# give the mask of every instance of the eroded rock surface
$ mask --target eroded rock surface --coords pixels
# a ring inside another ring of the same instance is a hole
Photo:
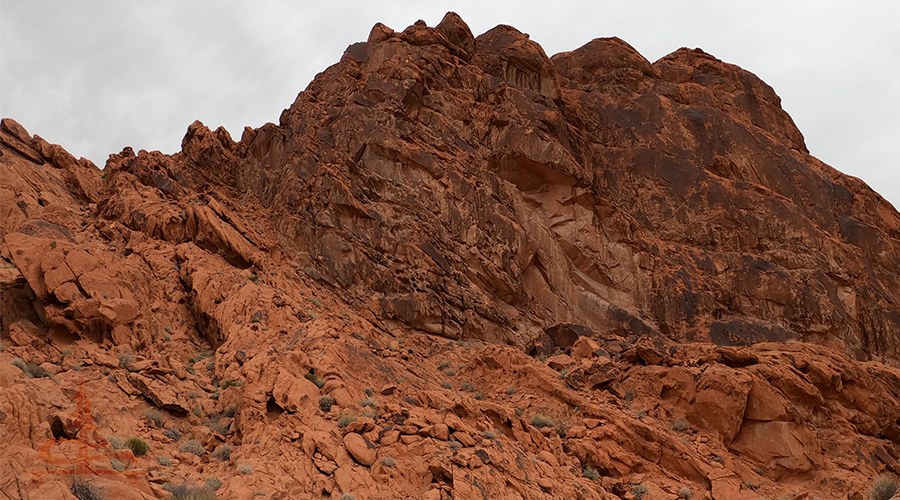
[[[525,34],[504,24],[477,37],[451,12],[433,29],[420,21],[400,33],[380,24],[302,91],[276,124],[244,129],[240,140],[195,121],[175,155],[126,149],[111,155],[103,171],[4,118],[0,127],[0,257],[2,498],[69,498],[70,477],[52,474],[43,446],[70,467],[86,445],[102,456],[89,478],[117,498],[167,498],[174,487],[199,488],[220,479],[217,498],[397,498],[632,498],[645,487],[649,498],[676,499],[685,487],[697,498],[866,498],[874,476],[900,471],[900,214],[865,184],[814,159],[774,91],[752,74],[698,50],[681,49],[651,64],[622,39],[598,39],[551,58]],[[132,436],[149,442],[150,454],[139,457],[117,447]]]

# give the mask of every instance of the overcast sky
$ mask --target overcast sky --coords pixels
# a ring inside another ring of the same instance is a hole
[[[573,2],[525,1],[390,2],[362,1],[301,2],[282,0],[246,1],[0,0],[0,115],[16,119],[32,132],[102,166],[109,154],[126,147],[175,153],[189,124],[198,119],[211,128],[222,125],[238,140],[244,127],[278,121],[279,115],[321,70],[338,61],[348,44],[365,40],[373,24],[382,22],[399,32],[421,18],[434,27],[449,9],[459,13],[477,36],[498,24],[509,24],[530,35],[551,55],[576,48],[596,37],[619,36],[652,62],[680,47],[698,48],[755,73],[774,88],[803,134],[812,154],[842,171],[861,178],[896,206],[900,205],[900,4],[897,0],[813,1],[577,1]]]

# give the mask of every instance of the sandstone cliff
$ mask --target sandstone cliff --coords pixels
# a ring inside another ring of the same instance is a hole
[[[774,91],[754,75],[698,50],[681,49],[652,64],[620,39],[597,39],[576,50],[549,57],[526,34],[502,25],[476,38],[452,12],[434,29],[420,22],[398,33],[380,24],[312,82],[274,124],[245,130],[237,143],[226,130],[191,124],[178,154],[126,150],[112,155],[102,171],[4,118],[0,128],[2,300],[2,498],[70,498],[72,475],[53,475],[43,445],[71,467],[87,444],[105,457],[79,475],[104,487],[108,498],[165,498],[219,479],[218,498],[472,498],[639,498],[749,498],[789,495],[863,499],[877,474],[900,471],[900,214],[868,186],[814,159]],[[133,436],[151,442],[147,457],[116,450],[116,440]],[[88,399],[96,425],[67,418]]]

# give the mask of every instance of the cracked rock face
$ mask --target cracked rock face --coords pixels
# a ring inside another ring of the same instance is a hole
[[[551,58],[525,34],[504,24],[476,37],[455,13],[433,28],[420,21],[400,33],[380,24],[302,91],[276,124],[245,129],[237,142],[226,130],[191,124],[176,155],[126,149],[111,155],[103,171],[4,118],[0,127],[0,290],[2,403],[3,473],[0,488],[5,498],[69,498],[63,479],[22,483],[22,474],[50,470],[38,451],[50,438],[58,456],[75,457],[83,443],[115,455],[115,438],[149,441],[152,455],[128,457],[137,480],[129,486],[100,474],[92,480],[123,498],[164,498],[171,487],[221,479],[220,498],[337,498],[348,492],[358,498],[628,498],[642,485],[651,498],[675,498],[684,486],[701,498],[777,497],[788,492],[831,498],[865,498],[871,477],[897,469],[900,414],[900,213],[867,186],[812,157],[774,90],[751,73],[697,50],[680,49],[652,64],[619,38],[601,38]],[[97,426],[73,435],[50,428],[83,406],[85,394],[91,401]]]

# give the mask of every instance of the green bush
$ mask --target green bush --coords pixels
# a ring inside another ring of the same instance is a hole
[[[548,418],[544,416],[540,415],[534,415],[530,421],[531,425],[539,429],[547,427],[553,427],[552,421]]]
[[[144,441],[138,438],[131,438],[126,441],[125,446],[131,450],[135,456],[142,456],[146,454],[149,450],[148,444]]]
[[[885,474],[875,479],[870,496],[874,500],[889,500],[900,490],[900,486],[897,481],[893,476]]]
[[[594,468],[589,466],[585,466],[583,470],[583,476],[591,480],[591,481],[595,481],[599,480],[600,476],[599,472]]]
[[[505,392],[508,395],[512,395],[516,394],[517,390],[514,386],[511,386],[507,388]]]
[[[167,467],[172,465],[172,462],[170,457],[161,455],[162,456],[157,456],[157,461],[160,465],[165,466]]]
[[[223,391],[229,388],[230,387],[237,385],[234,381],[230,380],[224,380],[222,384],[221,385],[221,390]]]
[[[79,500],[104,500],[105,497],[102,494],[101,488],[95,486],[88,481],[77,478],[74,478],[71,493]]]

